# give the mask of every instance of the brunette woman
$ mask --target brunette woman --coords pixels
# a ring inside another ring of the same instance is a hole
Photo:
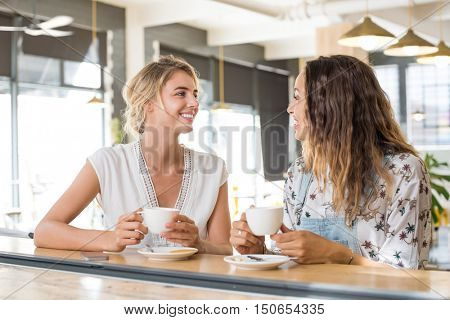
[[[276,249],[282,254],[297,258],[296,262],[305,264],[330,263],[376,266],[391,266],[415,269],[422,267],[428,256],[431,233],[431,193],[429,176],[416,150],[407,142],[394,118],[391,106],[379,84],[371,67],[354,57],[337,55],[309,61],[295,83],[294,98],[287,110],[294,121],[295,137],[302,142],[302,156],[295,161],[289,169],[284,191],[285,215],[281,233],[271,236]],[[252,234],[243,215],[240,221],[234,222],[230,242],[240,253],[261,253],[265,251],[264,239]]]

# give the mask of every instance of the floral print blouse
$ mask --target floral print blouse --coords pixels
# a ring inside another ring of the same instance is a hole
[[[397,267],[414,269],[422,268],[424,262],[428,259],[431,237],[431,194],[430,179],[422,160],[413,155],[404,153],[390,156],[385,158],[385,166],[393,177],[393,189],[394,194],[389,202],[385,183],[380,177],[376,183],[376,199],[366,208],[362,210],[352,223],[356,224],[357,234],[362,256],[370,259]],[[300,221],[298,214],[305,216],[301,218],[330,218],[345,214],[342,212],[335,212],[332,203],[332,185],[327,185],[324,191],[319,189],[317,181],[313,179],[307,193],[303,209],[299,212],[294,212],[294,206],[298,191],[294,189],[296,179],[301,179],[304,171],[304,162],[300,156],[290,167],[284,189],[285,216],[283,221],[290,229],[296,229],[296,221]]]

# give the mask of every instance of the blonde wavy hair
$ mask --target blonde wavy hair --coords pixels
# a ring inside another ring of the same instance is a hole
[[[127,105],[123,115],[124,121],[123,127],[125,131],[130,137],[137,138],[144,132],[145,116],[145,106],[151,101],[158,101],[162,107],[160,94],[163,87],[175,72],[179,70],[185,71],[194,81],[197,88],[199,83],[197,71],[188,63],[184,59],[170,55],[165,56],[161,56],[158,61],[152,62],[148,64],[137,73],[124,87],[122,93],[124,99]]]
[[[383,164],[385,154],[407,153],[418,156],[417,152],[406,140],[394,117],[390,102],[379,84],[371,67],[354,57],[341,55],[335,55],[328,57],[322,57],[308,62],[305,67],[306,106],[307,132],[302,151],[306,170],[312,170],[313,174],[324,187],[328,181],[332,186],[332,202],[336,211],[344,210],[346,223],[350,225],[361,209],[375,200],[376,194],[369,199],[365,187],[375,188],[377,175],[386,181],[387,196],[392,195],[392,178]],[[363,194],[368,200],[362,203]]]

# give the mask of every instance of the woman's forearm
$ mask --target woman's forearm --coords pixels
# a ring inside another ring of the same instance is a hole
[[[214,243],[209,240],[200,240],[200,244],[199,253],[215,254],[220,255],[231,255],[232,253],[232,247],[230,243],[218,244]]]
[[[372,267],[387,268],[392,269],[393,267],[387,264],[371,260],[360,255],[355,255],[354,262],[352,262],[352,265],[370,266]]]
[[[98,251],[111,250],[113,243],[112,231],[91,230],[87,230],[74,227],[62,222],[54,221],[42,221],[35,230],[34,238],[34,242],[37,247],[83,251]]]
[[[386,268],[392,268],[389,265],[366,258],[361,255],[353,253],[351,249],[339,244],[336,244],[336,249],[331,252],[328,258],[328,263],[343,264],[355,265],[366,266]]]

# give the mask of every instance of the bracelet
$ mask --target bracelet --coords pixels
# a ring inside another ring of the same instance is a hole
[[[347,264],[347,265],[351,265],[352,262],[354,257],[352,256],[354,255],[352,255],[349,260]]]

